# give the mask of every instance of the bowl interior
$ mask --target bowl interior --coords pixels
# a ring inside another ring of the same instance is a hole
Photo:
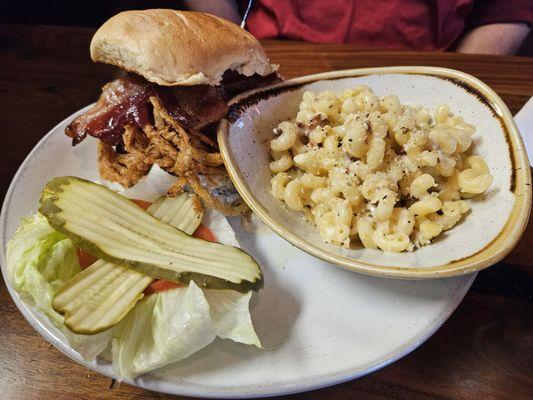
[[[515,201],[512,151],[510,147],[508,127],[488,100],[463,82],[445,77],[419,73],[378,73],[356,76],[323,78],[304,83],[286,85],[277,90],[260,91],[238,100],[226,126],[225,138],[220,140],[228,168],[242,195],[263,220],[292,243],[315,255],[345,267],[366,265],[415,270],[440,266],[469,257],[487,247],[500,233],[511,215]],[[477,130],[474,136],[473,153],[483,156],[487,162],[494,179],[492,186],[484,195],[469,201],[472,211],[454,228],[442,234],[432,245],[423,247],[413,252],[396,254],[356,247],[348,249],[324,243],[315,227],[304,221],[301,213],[290,210],[270,194],[269,141],[273,136],[272,130],[280,121],[295,117],[304,90],[316,91],[331,90],[337,92],[361,84],[369,85],[378,96],[389,94],[397,95],[402,103],[422,105],[432,110],[441,103],[447,104],[453,113],[461,116],[468,122],[476,126]]]

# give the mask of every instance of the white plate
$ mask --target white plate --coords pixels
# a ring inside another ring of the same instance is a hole
[[[252,299],[251,309],[255,327],[264,346],[261,350],[220,339],[184,361],[127,382],[147,389],[181,395],[224,398],[273,396],[316,389],[356,378],[387,365],[415,349],[435,332],[454,310],[466,293],[476,275],[438,280],[416,281],[386,279],[366,276],[335,268],[299,250],[273,233],[251,235],[242,229],[238,220],[232,220],[239,241],[262,265],[265,277],[265,288]],[[2,273],[15,303],[32,326],[48,341],[72,359],[104,375],[115,377],[108,362],[86,363],[67,344],[61,333],[51,325],[45,317],[23,303],[7,281],[5,266],[5,246],[19,224],[20,219],[36,211],[41,189],[48,180],[58,175],[74,175],[94,180],[98,179],[94,140],[87,140],[73,149],[62,131],[71,117],[61,123],[42,139],[23,163],[10,186],[3,205],[0,224]]]

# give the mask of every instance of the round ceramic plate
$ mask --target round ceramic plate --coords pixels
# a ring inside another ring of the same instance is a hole
[[[415,281],[387,279],[362,275],[336,268],[301,251],[271,232],[252,234],[242,228],[239,219],[232,219],[232,224],[243,247],[261,263],[265,277],[265,288],[252,298],[251,311],[254,324],[264,348],[259,349],[219,339],[201,351],[183,361],[127,382],[151,390],[181,395],[226,398],[244,398],[279,395],[310,390],[335,384],[362,376],[393,362],[416,348],[436,331],[455,309],[467,291],[475,275],[437,280]],[[114,377],[111,366],[103,360],[87,364],[67,344],[61,333],[51,325],[45,317],[23,303],[8,283],[5,267],[5,250],[7,242],[16,230],[21,218],[36,211],[40,192],[47,181],[55,176],[72,175],[94,180],[98,179],[95,141],[87,140],[73,149],[63,132],[71,116],[56,127],[38,143],[18,171],[5,198],[0,223],[2,273],[15,303],[32,326],[47,340],[72,359],[104,375]],[[143,182],[144,190],[155,189],[150,198],[156,198],[157,182]]]

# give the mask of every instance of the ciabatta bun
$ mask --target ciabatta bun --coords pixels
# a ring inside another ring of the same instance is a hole
[[[271,65],[262,47],[256,38],[233,23],[209,14],[165,9],[152,9],[139,11],[125,11],[114,16],[102,25],[95,34],[91,43],[90,49],[92,61],[115,65],[130,72],[137,73],[153,83],[166,86],[182,85],[187,86],[203,84],[214,85],[219,84],[226,70],[234,70],[246,76],[256,73],[264,76],[276,71],[277,66]]]

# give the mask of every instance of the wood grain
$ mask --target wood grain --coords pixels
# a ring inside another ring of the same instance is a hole
[[[533,399],[533,248],[533,223],[517,248],[503,263],[479,274],[471,290],[448,322],[431,338],[416,351],[390,366],[361,379],[309,393],[284,397],[288,399],[469,399]],[[18,166],[43,134],[68,115],[96,99],[103,84],[116,76],[118,70],[89,62],[88,47],[92,33],[92,29],[0,25],[0,155],[2,170],[0,177],[0,195],[2,199]],[[0,399],[165,399],[171,397],[125,385],[111,387],[111,381],[71,361],[46,342],[28,325],[12,301],[4,284],[0,282],[0,370]],[[264,44],[273,62],[281,64],[281,73],[287,78],[336,69],[398,65],[431,65],[459,69],[475,75],[493,87],[502,97],[513,112],[517,112],[533,92],[533,58],[460,55],[451,53],[424,53],[367,51],[346,45],[321,45],[271,41]]]

